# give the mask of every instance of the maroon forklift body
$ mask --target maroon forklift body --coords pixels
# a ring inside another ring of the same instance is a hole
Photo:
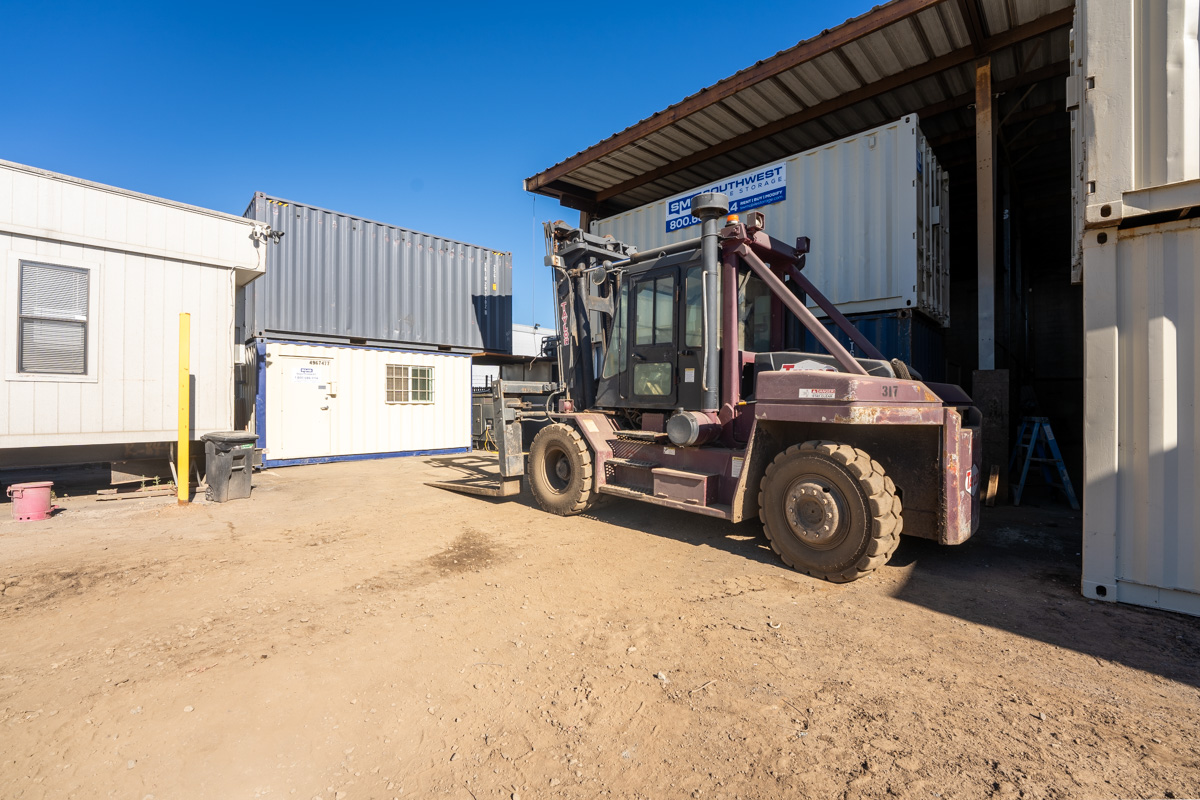
[[[959,386],[924,382],[907,363],[886,359],[803,275],[808,239],[789,245],[768,237],[762,213],[725,219],[729,201],[721,194],[700,194],[692,199],[692,214],[701,219],[702,237],[640,253],[628,245],[559,223],[547,224],[548,264],[554,272],[558,333],[558,383],[496,382],[493,386],[501,485],[484,491],[450,483],[435,486],[501,496],[517,494],[523,474],[540,506],[554,514],[583,513],[603,494],[739,522],[757,515],[775,551],[791,568],[840,583],[867,575],[889,559],[903,533],[950,544],[965,542],[978,527],[982,416]],[[854,357],[806,306],[814,302],[867,358]],[[803,352],[789,347],[799,330],[790,317],[817,339],[825,352]],[[536,428],[527,457],[520,448],[525,427]]]

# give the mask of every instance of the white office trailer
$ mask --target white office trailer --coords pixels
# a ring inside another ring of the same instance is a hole
[[[466,452],[470,451],[470,409],[471,359],[469,354],[287,341],[263,341],[250,344],[248,356],[258,377],[257,413],[262,422],[266,467],[396,456]]]
[[[766,216],[768,234],[791,245],[802,235],[812,239],[804,273],[845,315],[917,309],[941,325],[949,325],[949,180],[920,129],[916,114],[903,118],[785,158],[592,223],[593,234],[608,235],[644,250],[699,236],[698,220],[690,214],[690,198],[701,191],[721,191],[731,198],[730,212],[759,208]],[[810,301],[815,314],[824,314]]]
[[[168,445],[177,439],[179,313],[191,314],[190,361],[193,384],[191,438],[234,427],[234,361],[242,354],[233,337],[235,291],[263,273],[265,240],[254,221],[0,160],[0,347],[4,379],[0,391],[0,467],[22,467],[169,456]]]
[[[1111,0],[1077,4],[1073,38],[1075,50],[1067,94],[1076,133],[1076,241],[1084,293],[1085,367],[1083,593],[1088,597],[1200,614],[1200,303],[1200,0]]]

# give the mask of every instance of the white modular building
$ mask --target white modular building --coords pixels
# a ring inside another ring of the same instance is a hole
[[[532,325],[515,323],[512,326],[512,344],[511,355],[530,359],[542,357],[547,339],[555,336],[555,327],[546,328],[536,323]],[[489,360],[485,352],[475,359],[472,372],[472,389],[485,389],[500,375],[500,367],[494,363],[490,364],[480,363]]]
[[[471,356],[466,354],[271,339],[252,341],[247,348],[257,387],[254,415],[263,453],[263,465],[269,467],[386,457],[470,452]]]
[[[191,438],[233,427],[235,364],[241,353],[234,339],[235,291],[264,273],[266,240],[255,221],[0,160],[0,350],[4,375],[0,390],[0,467],[20,467],[166,456],[168,444],[177,440],[179,314],[190,313]]]

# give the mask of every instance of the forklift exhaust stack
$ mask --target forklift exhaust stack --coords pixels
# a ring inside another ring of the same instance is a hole
[[[702,220],[701,251],[703,298],[703,334],[704,356],[701,381],[702,393],[702,411],[716,412],[719,408],[718,377],[720,365],[720,333],[714,324],[720,313],[718,287],[720,262],[718,254],[719,244],[720,219],[728,213],[729,197],[720,193],[702,193],[692,198],[691,205],[692,215]]]

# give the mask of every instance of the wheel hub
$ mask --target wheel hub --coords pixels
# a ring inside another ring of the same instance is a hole
[[[565,451],[557,448],[547,450],[542,468],[546,482],[550,491],[557,493],[563,493],[569,487],[572,477],[572,468],[570,459]]]
[[[569,461],[566,457],[560,457],[554,467],[555,473],[559,479],[565,482],[569,480],[570,478],[571,469]]]
[[[807,545],[820,549],[825,549],[833,546],[844,537],[847,517],[844,498],[835,486],[820,476],[801,476],[790,486],[785,499],[786,519],[794,534]]]

